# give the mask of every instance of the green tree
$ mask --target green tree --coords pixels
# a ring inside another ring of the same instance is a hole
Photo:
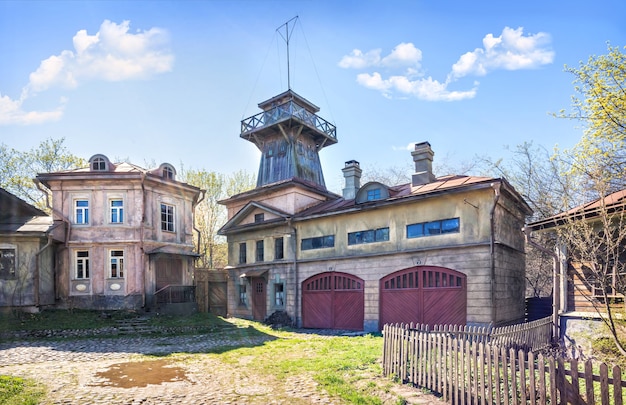
[[[64,144],[65,138],[56,139],[50,138],[41,142],[37,147],[25,152],[10,149],[3,144],[0,149],[0,164],[2,168],[0,172],[0,186],[29,203],[45,211],[49,211],[46,205],[46,194],[38,188],[33,180],[36,174],[67,170],[87,166],[86,161],[72,154]]]
[[[227,246],[225,238],[217,234],[218,229],[227,221],[227,214],[224,206],[220,205],[219,201],[233,195],[254,188],[254,177],[243,171],[236,172],[229,176],[201,169],[199,170],[184,170],[180,180],[205,190],[202,201],[195,208],[195,227],[198,231],[194,238],[199,253],[198,266],[208,268],[224,268],[227,264]]]
[[[626,294],[626,257],[623,253],[626,247],[626,215],[623,204],[612,200],[615,191],[626,189],[626,56],[619,48],[608,45],[608,54],[591,57],[577,68],[566,67],[566,71],[575,76],[574,87],[577,94],[572,99],[572,111],[568,113],[562,111],[559,116],[583,122],[584,130],[581,140],[571,149],[560,152],[558,157],[565,186],[562,195],[562,211],[567,212],[562,226],[557,227],[558,236],[581,267],[592,293],[587,295],[607,326],[616,346],[622,354],[626,356],[626,342],[620,340],[614,314],[616,310],[610,304],[617,298],[623,301]],[[595,201],[593,208],[587,204],[591,201]]]

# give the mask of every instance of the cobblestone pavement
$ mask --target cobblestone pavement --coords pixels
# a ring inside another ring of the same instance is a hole
[[[43,340],[0,343],[0,375],[10,375],[31,378],[48,386],[47,404],[251,404],[332,404],[337,402],[317,388],[317,384],[310,376],[299,374],[280,382],[272,381],[270,376],[261,381],[255,376],[247,376],[245,365],[251,359],[241,358],[239,364],[229,365],[218,361],[207,353],[216,348],[232,345],[232,334],[212,334],[157,337],[100,338],[51,341]],[[151,364],[167,362],[166,367],[184,369],[184,377],[141,386],[140,384],[125,389],[118,384],[108,384],[102,375],[119,364],[143,362],[147,374]],[[406,398],[412,398],[409,403],[419,404],[440,403],[436,398],[412,389],[401,393]],[[258,345],[275,337],[269,336],[238,338],[236,345]],[[170,353],[181,353],[166,358]],[[397,393],[392,396],[397,400]]]

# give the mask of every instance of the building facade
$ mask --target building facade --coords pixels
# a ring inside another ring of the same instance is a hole
[[[112,163],[105,155],[94,155],[89,161],[89,167],[61,172],[37,174],[36,181],[51,191],[51,208],[54,221],[63,225],[55,229],[55,236],[64,241],[58,250],[57,294],[60,306],[94,309],[134,309],[155,307],[161,294],[170,293],[172,288],[177,288],[178,293],[193,285],[194,250],[193,237],[193,211],[202,194],[200,189],[176,180],[176,168],[166,163],[151,171],[128,163]]]
[[[34,310],[39,307],[53,305],[55,301],[54,283],[55,265],[55,248],[62,240],[55,239],[52,232],[54,228],[52,218],[45,213],[8,192],[0,187],[0,308],[19,308],[25,310]]]
[[[261,320],[277,311],[285,311],[299,327],[374,331],[391,322],[442,324],[501,324],[522,320],[524,315],[525,264],[523,226],[530,209],[517,192],[503,179],[467,176],[436,177],[432,171],[433,150],[428,142],[417,143],[411,154],[416,167],[410,183],[390,186],[376,182],[361,185],[361,170],[357,161],[347,161],[343,171],[345,186],[341,196],[326,190],[318,154],[321,149],[337,142],[335,127],[316,115],[318,108],[290,90],[259,105],[263,112],[242,121],[241,137],[254,143],[262,153],[256,188],[221,201],[228,209],[228,221],[219,232],[227,237],[229,252],[228,308],[231,315]]]

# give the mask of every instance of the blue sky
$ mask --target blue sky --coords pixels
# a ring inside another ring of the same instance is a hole
[[[529,140],[547,148],[572,146],[581,136],[580,124],[554,118],[548,114],[570,106],[573,76],[564,72],[564,65],[576,66],[591,55],[606,54],[608,40],[612,46],[626,46],[626,2],[622,1],[428,1],[154,1],[0,1],[0,143],[25,151],[47,138],[65,137],[67,148],[86,159],[98,152],[141,165],[166,163],[228,174],[240,169],[256,174],[260,157],[255,146],[239,137],[240,121],[260,111],[256,104],[287,90],[287,62],[282,24],[298,15],[290,37],[290,83],[293,90],[321,108],[319,115],[336,125],[339,143],[320,151],[328,189],[341,193],[343,162],[358,159],[363,169],[407,166],[412,161],[406,145],[429,140],[435,152],[435,160],[450,166],[472,161],[477,155],[508,158],[508,148]]]

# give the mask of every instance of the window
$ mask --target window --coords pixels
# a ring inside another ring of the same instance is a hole
[[[389,241],[389,227],[362,231],[348,233],[348,244],[351,245],[369,243],[385,241]]]
[[[173,180],[174,178],[174,171],[171,167],[167,166],[164,166],[162,172],[163,178]]]
[[[264,260],[264,241],[262,240],[258,240],[260,241],[256,241],[256,262],[263,262]]]
[[[247,262],[246,251],[246,244],[245,242],[239,244],[239,264],[244,264]]]
[[[460,230],[460,223],[459,218],[447,219],[420,223],[407,225],[407,238],[413,238],[451,233],[458,233]]]
[[[110,202],[110,223],[124,223],[124,204],[122,199],[111,199]]]
[[[274,258],[275,260],[279,260],[284,258],[284,239],[281,237],[275,239],[274,248]]]
[[[16,275],[16,249],[12,247],[7,247],[5,248],[0,248],[0,279],[13,279]]]
[[[105,171],[107,170],[107,166],[106,161],[103,157],[97,157],[92,160],[91,165],[91,169],[94,171]]]
[[[89,224],[89,201],[81,199],[74,201],[75,211],[75,224]]]
[[[90,275],[89,260],[89,251],[75,251],[75,279],[89,279]]]
[[[123,250],[110,250],[110,278],[124,278],[124,254]]]
[[[283,283],[276,283],[275,285],[274,283],[275,299],[275,306],[278,307],[283,307],[284,305],[284,287]]]
[[[247,306],[248,299],[247,296],[247,287],[245,283],[239,285],[239,305],[246,306]]]
[[[175,230],[174,221],[175,207],[171,205],[165,204],[161,204],[161,228],[163,231],[174,232]]]
[[[301,250],[308,250],[324,248],[329,248],[334,247],[334,235],[329,235],[325,236],[317,237],[302,239],[301,244]]]
[[[380,188],[376,188],[376,189],[367,190],[367,201],[371,201],[380,200],[381,198],[381,192]]]
[[[264,213],[254,214],[254,221],[255,223],[259,223],[264,221]]]

